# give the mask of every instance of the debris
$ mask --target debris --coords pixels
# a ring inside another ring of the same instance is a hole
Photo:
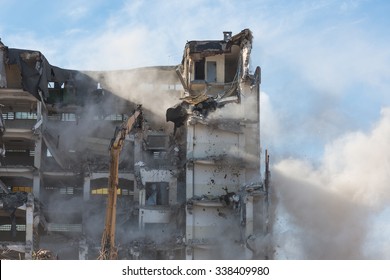
[[[3,204],[3,209],[9,212],[13,212],[19,207],[23,205],[27,202],[27,193],[25,192],[11,192],[13,193],[4,194],[0,194],[0,200]]]
[[[43,249],[39,249],[37,252],[33,252],[33,259],[36,260],[56,260],[59,258],[54,253],[48,250]]]

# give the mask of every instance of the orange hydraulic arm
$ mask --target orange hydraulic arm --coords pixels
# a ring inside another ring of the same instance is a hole
[[[108,187],[108,198],[106,212],[105,225],[101,243],[101,250],[99,259],[106,259],[110,260],[117,259],[117,249],[115,245],[116,211],[118,183],[118,170],[120,153],[124,144],[125,137],[130,133],[138,118],[142,116],[141,106],[139,105],[132,116],[131,116],[122,124],[120,128],[116,130],[115,134],[110,146],[110,161]]]

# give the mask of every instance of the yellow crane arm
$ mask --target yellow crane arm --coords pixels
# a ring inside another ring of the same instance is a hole
[[[116,130],[114,137],[111,142],[110,149],[110,161],[108,187],[108,194],[106,211],[105,224],[101,244],[101,250],[99,259],[108,259],[110,260],[117,259],[117,249],[115,245],[116,211],[118,183],[118,174],[119,158],[124,142],[125,138],[130,132],[134,126],[137,120],[142,114],[141,106],[139,105],[132,116],[131,116],[122,124],[120,128]]]

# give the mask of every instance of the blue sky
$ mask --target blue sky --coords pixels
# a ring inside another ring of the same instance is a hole
[[[180,63],[185,42],[189,40],[222,38],[222,31],[230,30],[236,33],[247,27],[253,31],[254,41],[252,56],[253,70],[258,64],[262,69],[262,90],[273,109],[271,116],[263,116],[263,147],[273,150],[275,156],[297,156],[316,158],[322,154],[324,145],[329,141],[350,130],[368,130],[379,117],[381,108],[390,105],[388,94],[390,83],[390,37],[388,33],[390,5],[388,1],[197,1],[183,3],[178,1],[22,1],[0,0],[0,35],[4,43],[10,47],[41,50],[50,62],[60,67],[84,70],[125,69],[155,65],[170,65]]]
[[[348,131],[369,130],[379,118],[381,108],[390,105],[389,91],[390,81],[389,18],[390,2],[361,0],[339,1],[258,1],[195,1],[183,3],[179,1],[75,1],[22,1],[0,0],[0,35],[4,43],[10,47],[41,50],[50,62],[59,67],[86,70],[123,69],[155,65],[171,65],[180,63],[185,42],[189,40],[222,38],[222,32],[228,30],[237,33],[245,28],[250,28],[254,35],[252,62],[253,70],[258,64],[262,69],[262,89],[264,106],[270,106],[269,115],[263,115],[263,148],[267,148],[278,158],[289,156],[316,159],[322,155],[324,145]]]
[[[189,40],[222,39],[222,31],[231,31],[235,34],[246,28],[251,28],[254,38],[251,60],[252,69],[259,65],[262,69],[261,100],[261,137],[263,149],[268,149],[275,167],[275,172],[294,179],[298,177],[317,178],[309,184],[320,184],[328,189],[340,189],[336,193],[342,196],[348,194],[360,205],[374,205],[359,196],[369,182],[364,179],[359,180],[356,174],[370,172],[383,180],[373,188],[372,199],[383,205],[390,201],[378,199],[374,194],[390,192],[388,188],[390,160],[390,140],[390,130],[386,124],[390,119],[390,51],[390,1],[370,0],[277,1],[271,0],[236,1],[223,0],[205,1],[105,1],[101,0],[33,1],[0,0],[0,36],[3,42],[11,48],[34,49],[40,50],[52,64],[64,68],[87,70],[129,69],[137,67],[159,65],[175,65],[181,62],[184,45]],[[359,186],[356,193],[350,193],[350,186],[344,181],[352,181]],[[372,256],[381,258],[390,256],[371,248]],[[378,232],[369,232],[373,236],[379,236]],[[357,167],[355,162],[366,162]],[[358,181],[367,183],[360,187]],[[317,174],[326,179],[319,180]],[[336,164],[329,164],[329,158]],[[389,209],[381,210],[390,214]],[[369,169],[373,166],[382,168]]]

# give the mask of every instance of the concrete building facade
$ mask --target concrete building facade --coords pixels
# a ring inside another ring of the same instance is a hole
[[[260,68],[250,71],[250,56],[252,48],[252,33],[248,28],[235,35],[225,31],[222,40],[190,41],[186,43],[181,64],[119,71],[82,71],[63,69],[51,65],[40,51],[12,49],[0,43],[1,164],[0,169],[1,204],[0,217],[0,248],[3,258],[22,258],[96,259],[99,254],[100,240],[103,232],[109,171],[108,147],[116,128],[132,114],[138,104],[143,106],[143,122],[126,137],[125,145],[120,157],[116,231],[119,259],[259,259],[269,258],[268,185],[262,173],[260,139],[259,112]]]

